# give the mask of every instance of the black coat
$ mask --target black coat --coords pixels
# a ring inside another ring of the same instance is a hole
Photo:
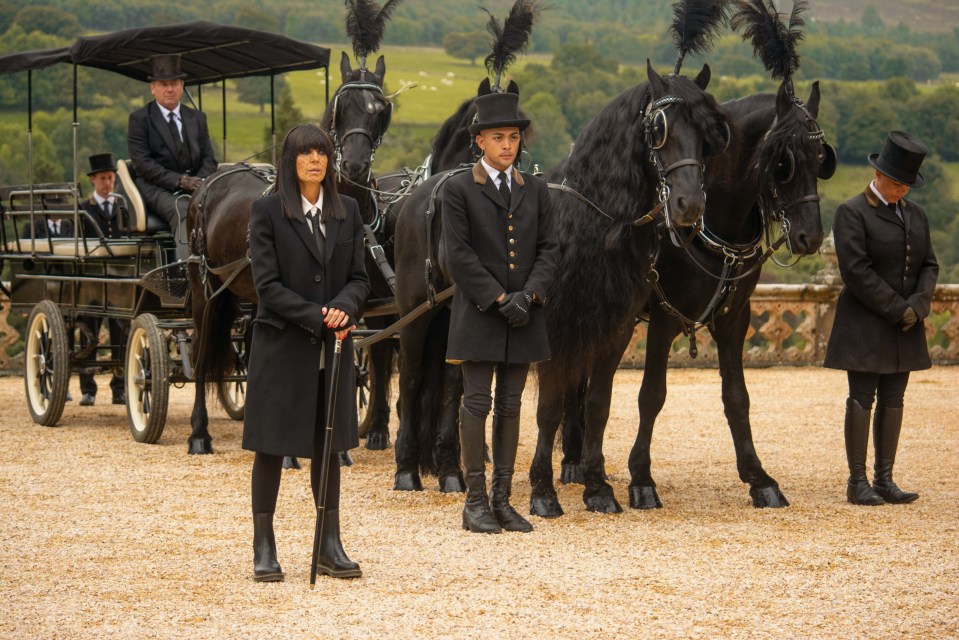
[[[550,354],[546,331],[545,313],[540,304],[531,305],[529,324],[520,328],[512,328],[499,310],[495,299],[502,294],[529,289],[543,305],[552,280],[558,253],[546,183],[542,179],[513,170],[510,208],[508,212],[498,190],[480,162],[469,172],[463,172],[448,180],[443,191],[443,250],[441,260],[457,286],[453,301],[447,356],[450,361],[475,361],[525,363],[547,360]]]
[[[27,239],[32,237],[37,238],[46,238],[51,237],[50,229],[45,219],[41,218],[34,220],[32,233],[29,222],[24,224],[22,231],[21,238]],[[60,218],[59,233],[52,237],[73,237],[73,221],[65,218]]]
[[[183,166],[180,162],[176,143],[171,134],[168,123],[155,101],[151,101],[147,105],[131,114],[128,121],[128,149],[137,177],[172,192],[177,190],[177,184],[181,176],[188,173],[203,179],[216,171],[217,165],[205,114],[181,104],[180,109],[184,140],[190,152],[191,166]]]
[[[121,206],[117,201],[111,204],[109,219],[105,215],[93,195],[81,204],[81,208],[89,214],[91,218],[84,218],[83,223],[85,237],[98,237],[98,231],[93,227],[94,223],[106,238],[122,238],[122,231],[120,222],[125,212],[121,211]]]
[[[268,454],[312,457],[317,411],[326,407],[317,396],[321,348],[321,339],[326,345],[326,372],[331,371],[335,337],[324,325],[321,309],[325,306],[338,308],[356,319],[369,292],[369,282],[364,266],[363,228],[356,200],[340,196],[347,214],[345,220],[326,219],[326,256],[320,256],[313,236],[301,211],[291,221],[283,213],[278,195],[271,195],[257,201],[251,206],[250,245],[253,276],[259,300],[253,330],[244,421],[243,448]],[[358,446],[355,376],[352,340],[343,341],[332,450],[341,451]]]
[[[867,187],[865,192],[841,204],[836,211],[833,227],[837,257],[844,286],[838,301],[835,320],[823,365],[830,368],[886,374],[926,369],[931,367],[923,320],[929,314],[938,274],[938,266],[931,242],[928,221],[922,207],[902,199],[905,223]],[[900,320],[908,305],[914,309],[921,320],[907,332],[901,332]]]

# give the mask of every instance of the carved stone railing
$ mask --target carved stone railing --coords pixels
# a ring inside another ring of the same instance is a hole
[[[835,312],[835,303],[842,285],[831,283],[794,285],[759,285],[751,298],[752,317],[744,349],[744,363],[749,366],[792,365],[817,365],[822,363]],[[924,322],[932,360],[938,364],[959,364],[959,285],[947,284],[937,286],[930,317]],[[717,348],[706,329],[697,332],[698,358],[689,357],[687,337],[679,336],[672,346],[669,366],[684,367],[717,367]],[[9,302],[0,294],[0,373],[14,374],[22,371],[22,346],[9,356],[7,351],[21,339],[20,333],[9,324]],[[622,367],[643,367],[647,324],[639,323],[622,361]],[[817,280],[832,280],[817,273]]]

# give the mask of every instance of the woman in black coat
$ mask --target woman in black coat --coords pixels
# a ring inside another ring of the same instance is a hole
[[[469,128],[484,156],[468,171],[449,179],[444,190],[443,242],[445,266],[458,286],[453,301],[446,360],[462,364],[464,398],[460,413],[460,445],[468,490],[461,525],[472,532],[531,531],[533,526],[508,504],[518,444],[521,401],[530,363],[549,359],[550,354],[542,305],[551,282],[559,247],[552,226],[546,182],[517,170],[513,166],[520,150],[521,134],[530,121],[519,116],[517,94],[493,93],[476,98],[477,119]],[[485,421],[493,408],[492,442],[493,472],[490,497],[486,494],[485,465]],[[496,378],[495,408],[492,404],[492,378]]]
[[[252,473],[252,503],[254,518],[254,580],[281,581],[284,575],[277,561],[272,522],[277,499],[284,456],[311,457],[311,486],[317,503],[329,381],[335,337],[345,338],[352,328],[370,289],[364,266],[363,228],[356,201],[337,194],[333,172],[327,168],[334,152],[331,137],[316,125],[306,124],[291,128],[286,137],[277,174],[277,192],[252,204],[249,241],[253,276],[259,300],[253,327],[242,447],[256,452]],[[317,570],[335,577],[361,576],[359,566],[347,557],[340,542],[339,521],[340,472],[337,453],[358,446],[354,369],[347,365],[340,370],[323,531]],[[352,342],[344,339],[341,358],[345,363],[352,363]]]
[[[823,366],[847,371],[849,387],[845,420],[845,444],[850,475],[847,485],[847,500],[853,504],[872,505],[913,502],[919,494],[900,490],[891,478],[902,423],[904,395],[910,371],[931,368],[923,321],[930,311],[939,269],[931,242],[928,220],[922,207],[904,198],[909,189],[920,187],[924,181],[919,169],[928,149],[919,139],[903,132],[891,132],[880,154],[871,154],[867,160],[876,168],[875,180],[859,195],[838,206],[834,221],[835,246],[844,287],[838,300],[835,320]],[[879,391],[874,421],[875,473],[872,487],[868,484],[865,469],[871,407]]]

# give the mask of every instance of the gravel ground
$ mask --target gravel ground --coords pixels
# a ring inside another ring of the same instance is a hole
[[[6,613],[0,616],[0,637],[7,638],[727,638],[959,638],[959,561],[957,557],[959,441],[956,419],[959,368],[939,368],[914,374],[906,398],[906,419],[896,471],[898,483],[923,495],[916,504],[870,508],[850,506],[844,500],[845,464],[841,426],[845,394],[844,373],[813,368],[748,369],[756,450],[793,505],[783,510],[755,510],[738,478],[715,370],[670,370],[670,394],[653,441],[654,472],[665,509],[609,515],[586,513],[578,485],[558,488],[567,515],[557,520],[534,519],[535,532],[483,537],[459,529],[462,496],[439,494],[434,479],[424,478],[425,492],[392,492],[393,452],[353,451],[356,465],[344,471],[342,514],[345,548],[365,573],[353,582],[320,577],[315,592],[308,588],[313,519],[307,470],[285,472],[277,517],[278,556],[288,576],[285,583],[257,584],[251,580],[250,453],[240,449],[241,426],[213,410],[214,456],[186,456],[192,387],[173,391],[167,427],[158,445],[139,445],[129,436],[124,407],[68,405],[59,428],[42,428],[29,421],[20,378],[0,378],[0,591]],[[624,504],[629,477],[625,462],[635,434],[635,396],[642,372],[619,373],[605,449],[610,482]],[[530,487],[525,476],[535,445],[535,384],[531,383],[524,411],[514,503],[526,512]],[[102,377],[100,402],[109,397],[106,377]]]

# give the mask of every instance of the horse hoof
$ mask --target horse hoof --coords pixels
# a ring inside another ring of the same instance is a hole
[[[461,473],[457,472],[457,473],[443,476],[439,480],[439,490],[443,493],[462,493],[466,491],[465,483]]]
[[[789,506],[789,502],[776,485],[759,488],[750,487],[750,494],[754,508],[781,508]]]
[[[587,511],[612,514],[622,512],[622,508],[614,496],[601,494],[587,497],[583,496]]]
[[[641,509],[646,510],[662,508],[662,503],[654,486],[630,486],[629,493],[630,507],[634,509]]]
[[[207,455],[213,453],[211,438],[190,438],[188,441],[188,455]]]
[[[558,518],[564,514],[564,512],[558,501],[555,497],[549,498],[545,498],[533,497],[530,503],[530,514],[532,515],[550,519]]]
[[[396,472],[395,477],[394,490],[399,491],[422,491],[423,489],[419,475],[415,472]]]
[[[349,452],[347,451],[343,451],[339,453],[339,463],[340,467],[346,467],[353,466],[354,462]]]
[[[369,450],[385,450],[390,448],[390,437],[388,431],[384,431],[382,432],[370,432],[367,436],[366,448]]]
[[[561,467],[560,482],[564,484],[584,484],[582,473],[581,469],[577,463],[563,463]]]
[[[296,457],[288,456],[284,456],[282,463],[282,469],[301,469],[301,465]]]

